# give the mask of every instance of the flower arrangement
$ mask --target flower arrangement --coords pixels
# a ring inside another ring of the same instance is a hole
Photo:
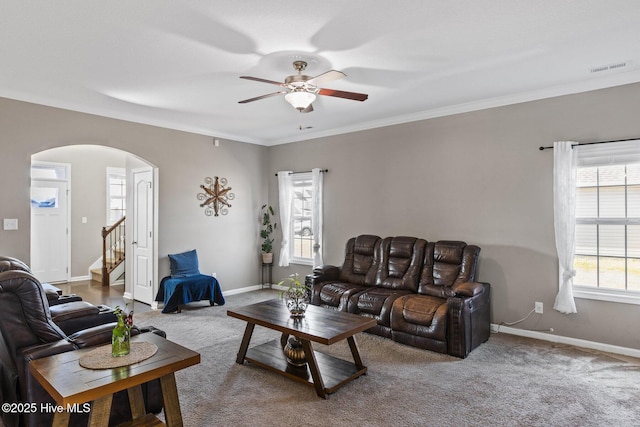
[[[114,310],[114,314],[116,315],[118,322],[118,323],[122,322],[130,329],[133,325],[133,310],[132,310],[127,313],[120,306],[116,306]],[[125,306],[125,307],[129,304],[126,304]]]

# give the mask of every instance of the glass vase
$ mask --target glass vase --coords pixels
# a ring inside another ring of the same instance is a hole
[[[300,318],[305,316],[305,312],[307,308],[309,302],[309,298],[306,291],[297,289],[290,289],[284,292],[284,297],[286,306],[289,311],[292,318]]]
[[[118,321],[118,323],[113,330],[112,335],[112,357],[119,357],[127,355],[130,353],[130,328],[126,326],[123,322]]]

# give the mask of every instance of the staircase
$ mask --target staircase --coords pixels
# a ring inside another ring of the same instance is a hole
[[[124,272],[125,248],[125,216],[109,227],[103,227],[102,232],[103,247],[102,256],[102,267],[91,270],[92,280],[101,282],[103,286],[108,286],[121,276]]]

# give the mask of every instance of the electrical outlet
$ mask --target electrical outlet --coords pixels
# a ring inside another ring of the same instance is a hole
[[[217,274],[218,273],[214,272],[210,275],[212,275],[212,277],[217,278]]]
[[[535,302],[535,307],[534,305],[535,313],[542,314],[543,314],[543,303],[541,302]]]

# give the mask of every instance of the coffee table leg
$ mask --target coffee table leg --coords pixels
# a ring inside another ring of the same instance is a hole
[[[92,402],[91,410],[88,425],[91,427],[104,426],[108,426],[109,422],[110,414],[111,410],[111,406],[113,395],[109,394],[109,395],[104,396],[97,399]]]
[[[327,399],[328,396],[326,392],[323,380],[320,373],[312,346],[310,340],[305,340],[298,338],[302,343],[307,363],[312,376],[315,389],[318,396]]]
[[[244,334],[239,351],[237,355],[236,363],[243,364],[248,348],[250,341],[255,325],[256,324],[251,323],[247,323]]]
[[[52,423],[52,427],[68,427],[69,423],[70,415],[70,413],[66,411],[62,411],[60,412],[56,412],[54,415],[53,421]]]
[[[132,414],[132,419],[135,420],[142,417],[146,415],[146,411],[143,394],[141,385],[137,385],[128,389],[128,394],[130,406]]]
[[[169,427],[182,427],[183,424],[180,406],[175,378],[175,374],[173,372],[160,378],[163,399],[166,424]]]
[[[362,361],[359,351],[355,336],[352,336],[347,338],[348,343],[354,360],[355,364],[358,369],[359,370],[365,368]]]

